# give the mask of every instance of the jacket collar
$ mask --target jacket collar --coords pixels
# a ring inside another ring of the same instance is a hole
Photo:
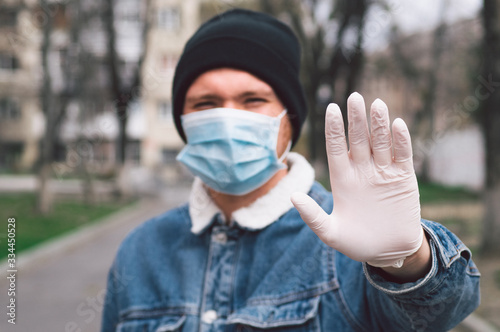
[[[293,207],[290,198],[292,193],[297,192],[308,193],[313,185],[315,175],[314,170],[304,157],[296,153],[290,152],[287,157],[289,169],[288,174],[273,188],[265,195],[261,197],[248,206],[239,209],[232,213],[232,223],[237,223],[240,227],[251,230],[259,230],[268,226]],[[194,181],[189,199],[189,212],[192,223],[191,232],[195,234],[200,234],[213,222],[214,218],[218,213],[222,214],[220,210],[212,200],[200,179],[196,177]]]

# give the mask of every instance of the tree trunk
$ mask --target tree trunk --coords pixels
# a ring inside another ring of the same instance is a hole
[[[41,166],[38,176],[37,212],[43,215],[45,215],[51,212],[53,204],[53,194],[51,190],[49,185],[49,181],[51,177],[52,172],[51,171],[51,167],[48,163]]]
[[[494,256],[498,257],[498,253],[500,252],[500,187],[498,184],[493,188],[487,188],[484,194],[485,198],[484,201],[486,208],[483,224],[483,238],[481,251],[484,256]]]
[[[51,86],[52,85],[50,73],[48,65],[48,55],[50,48],[50,36],[52,29],[52,25],[53,17],[48,12],[44,12],[46,21],[43,27],[43,33],[41,49],[41,59],[43,80],[40,93],[41,95],[42,110],[45,115],[46,125],[44,136],[42,142],[42,149],[40,157],[41,159],[38,177],[38,186],[37,211],[42,214],[46,214],[51,211],[52,203],[51,193],[48,183],[51,176],[51,169],[50,165],[52,160],[53,154],[54,129],[53,127],[56,117],[54,114],[54,98]],[[47,8],[47,0],[40,0],[41,8]]]
[[[119,167],[124,164],[125,160],[126,140],[126,134],[124,130],[126,126],[127,114],[127,108],[129,100],[129,97],[125,91],[124,82],[121,82],[119,72],[120,60],[118,55],[116,46],[117,42],[117,37],[115,29],[114,4],[115,4],[114,0],[106,0],[106,10],[105,17],[107,40],[107,53],[111,87],[111,95],[114,100],[115,111],[116,113],[119,125],[118,135],[116,139],[116,161]]]
[[[117,154],[116,159],[119,165],[124,165],[126,158],[126,153],[127,139],[126,134],[127,118],[128,120],[127,113],[127,107],[128,101],[127,104],[123,104],[117,105],[118,128],[119,128],[118,132],[117,141]]]
[[[483,101],[481,109],[481,121],[485,138],[486,154],[486,172],[485,197],[486,211],[483,224],[482,252],[487,255],[497,255],[500,251],[500,129],[500,27],[500,0],[484,0],[483,16],[484,34],[483,46],[484,56],[484,63],[483,78],[491,83],[487,88],[491,94]]]
[[[445,18],[446,11],[448,7],[448,0],[442,0],[440,11],[440,25],[434,30],[430,61],[431,61],[429,68],[427,72],[426,83],[425,89],[422,96],[423,102],[422,109],[416,114],[414,127],[416,132],[425,139],[429,139],[433,137],[435,129],[435,119],[436,99],[439,83],[438,79],[439,73],[447,30]],[[425,151],[422,155],[422,164],[419,176],[419,180],[423,182],[430,182],[430,155],[431,151]]]
[[[83,177],[82,186],[83,202],[87,205],[93,205],[99,201],[96,196],[94,185],[91,174],[88,168],[88,160],[84,157],[81,162],[81,173]]]

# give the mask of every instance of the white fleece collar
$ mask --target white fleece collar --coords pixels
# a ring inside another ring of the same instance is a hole
[[[271,224],[290,209],[293,205],[290,200],[291,193],[297,192],[308,193],[313,185],[315,175],[314,170],[304,157],[297,153],[290,152],[287,157],[289,168],[288,174],[273,188],[265,195],[259,198],[248,206],[236,210],[232,215],[233,222],[246,229],[255,230],[263,229]],[[192,223],[191,232],[195,234],[200,234],[213,220],[215,215],[222,212],[211,199],[201,180],[196,177],[194,181],[189,199],[189,212]]]

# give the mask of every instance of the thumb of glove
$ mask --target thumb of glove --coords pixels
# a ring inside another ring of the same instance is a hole
[[[334,223],[331,222],[331,219],[327,213],[309,196],[303,193],[296,192],[291,195],[291,201],[301,216],[303,220],[324,243],[331,243],[332,239]]]

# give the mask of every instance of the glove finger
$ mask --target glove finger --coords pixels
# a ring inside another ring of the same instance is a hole
[[[346,170],[349,165],[349,156],[348,156],[346,140],[344,129],[344,123],[340,109],[337,105],[332,103],[328,107],[326,113],[326,124],[325,129],[326,147],[329,167],[330,179],[332,182],[332,189],[333,187],[333,183],[336,177],[341,175]]]
[[[384,167],[392,163],[392,140],[391,138],[389,114],[386,104],[381,99],[376,99],[372,104],[370,113],[371,123],[371,140],[373,156],[375,164],[381,167]]]
[[[297,192],[292,194],[291,200],[296,209],[297,209],[303,220],[316,234],[322,241],[326,243],[330,235],[330,231],[331,225],[328,221],[329,221],[328,215],[312,198],[307,195],[302,193]]]
[[[408,171],[413,171],[412,149],[411,140],[410,134],[405,122],[400,118],[394,120],[392,125],[393,133],[394,155],[394,162],[404,169]]]
[[[366,115],[366,110],[364,100],[360,94],[355,92],[348,97],[348,122],[349,120],[348,131],[349,145],[350,149],[349,152],[354,162],[359,163],[364,163],[370,160],[371,152],[368,125]]]

